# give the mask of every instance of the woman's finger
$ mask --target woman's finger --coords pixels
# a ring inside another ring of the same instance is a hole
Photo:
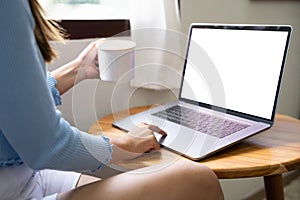
[[[152,150],[157,151],[158,149],[159,151],[161,147],[160,146],[160,145],[157,141],[156,139],[153,144],[153,146]]]
[[[158,126],[150,124],[148,124],[150,130],[153,130],[151,131],[156,132],[164,136],[165,136],[168,134],[163,130],[158,127]]]
[[[164,130],[160,129],[158,126],[150,124],[143,122],[138,125],[140,127],[145,127],[149,129],[154,132],[156,132],[164,136],[168,135],[167,134]]]

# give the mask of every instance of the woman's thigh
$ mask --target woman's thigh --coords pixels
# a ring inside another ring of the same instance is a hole
[[[197,163],[190,161],[179,160],[173,163],[155,168],[146,168],[142,170],[133,171],[114,176],[107,179],[84,185],[64,194],[58,196],[58,200],[69,199],[115,199],[128,199],[132,200],[137,199],[141,199],[145,200],[150,199],[174,199],[172,200],[181,199],[223,199],[223,194],[218,179],[212,171],[206,167]]]

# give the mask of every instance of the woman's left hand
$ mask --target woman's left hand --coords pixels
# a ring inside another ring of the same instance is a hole
[[[85,79],[92,79],[99,78],[99,72],[97,47],[96,46],[97,44],[102,42],[106,39],[99,39],[99,40],[92,42],[83,50],[75,60],[79,65],[79,70],[77,76],[77,80],[78,82]]]

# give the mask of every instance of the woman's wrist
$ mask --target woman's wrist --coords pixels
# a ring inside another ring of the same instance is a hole
[[[111,163],[114,163],[121,160],[129,160],[137,157],[143,154],[144,153],[136,153],[132,152],[129,150],[127,149],[130,149],[130,144],[123,140],[125,139],[121,137],[122,138],[118,138],[112,139],[111,137],[110,141],[112,145],[113,153]]]
[[[82,64],[82,60],[78,58],[74,59],[76,60],[71,61],[73,69],[73,70],[75,77],[75,84],[82,81],[83,80],[87,79],[86,75],[83,70],[81,66]]]
[[[56,87],[59,91],[61,95],[71,88],[77,83],[84,79],[83,77],[79,76],[79,73],[80,63],[78,60],[74,60],[56,69],[51,72],[52,76],[56,79],[57,82]]]

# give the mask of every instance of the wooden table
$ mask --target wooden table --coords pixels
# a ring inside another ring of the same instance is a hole
[[[206,165],[212,169],[220,179],[242,178],[249,177],[264,177],[265,190],[267,199],[273,200],[280,199],[284,199],[282,174],[289,171],[300,169],[300,120],[283,115],[277,114],[275,120],[273,127],[267,130],[226,149],[219,152],[209,157],[198,162]],[[96,134],[103,134],[112,137],[117,137],[124,132],[112,126],[112,122],[114,121],[145,110],[150,108],[150,106],[144,106],[111,114],[100,119],[89,128],[89,133]],[[118,165],[130,170],[145,167],[164,162],[167,162],[179,156],[163,148],[158,154],[147,154],[137,159],[130,161],[117,163]]]

